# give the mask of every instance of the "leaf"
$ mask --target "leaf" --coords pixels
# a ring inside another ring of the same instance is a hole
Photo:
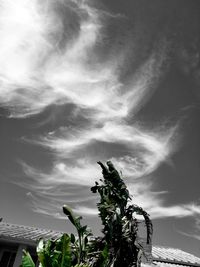
[[[35,267],[35,264],[32,259],[30,254],[28,253],[30,252],[28,252],[24,250],[23,249],[24,256],[23,254],[22,261],[22,267]]]
[[[70,237],[71,239],[71,243],[73,243],[74,244],[76,240],[75,236],[72,232]]]
[[[84,240],[85,245],[87,245],[89,240],[87,239],[89,238],[85,237]]]
[[[71,267],[71,253],[70,242],[70,238],[67,234],[63,234],[62,239],[61,237],[62,249],[62,255],[61,264],[58,266],[63,267]]]
[[[87,225],[83,226],[80,228],[80,233],[83,234],[87,232]]]
[[[65,205],[63,207],[63,211],[65,215],[67,215],[71,223],[76,227],[76,228],[78,232],[81,226],[80,225],[80,219],[81,221],[82,217],[75,217],[75,214],[74,216],[73,212],[69,206]]]
[[[103,267],[105,266],[107,261],[108,261],[109,257],[109,251],[107,243],[104,248],[99,257],[98,264],[99,267]]]
[[[99,187],[100,186],[96,186],[96,185],[92,187],[91,186],[91,191],[94,193],[96,193]]]
[[[67,215],[72,224],[76,226],[76,219],[70,207],[66,205],[63,206],[63,211],[65,215]]]
[[[38,254],[40,252],[44,249],[44,241],[41,237],[41,239],[39,239],[36,250]]]
[[[52,265],[51,255],[51,251],[52,243],[55,243],[50,240],[47,240],[46,242],[42,239],[40,239],[37,246],[37,249],[36,249],[40,263],[42,264],[42,267],[51,267]]]

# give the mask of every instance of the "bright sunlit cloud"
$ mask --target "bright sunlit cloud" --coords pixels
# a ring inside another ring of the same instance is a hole
[[[52,105],[60,106],[74,104],[74,110],[69,114],[65,113],[58,115],[64,117],[70,116],[73,123],[60,126],[50,132],[37,136],[23,138],[32,144],[42,146],[54,152],[55,158],[47,173],[43,170],[36,169],[23,162],[22,167],[27,177],[27,181],[20,181],[20,185],[31,191],[26,195],[32,203],[32,209],[36,212],[61,218],[60,207],[67,202],[73,206],[75,212],[94,216],[97,212],[95,204],[97,197],[89,194],[89,189],[100,176],[100,170],[94,163],[99,160],[105,161],[111,159],[118,169],[122,171],[135,202],[147,209],[153,218],[166,217],[187,217],[199,213],[199,206],[181,205],[167,207],[163,201],[165,192],[154,192],[150,178],[144,182],[141,178],[149,175],[154,171],[176,151],[178,144],[175,137],[178,130],[178,124],[168,127],[163,123],[160,128],[152,129],[141,127],[135,118],[137,113],[151,97],[157,86],[163,74],[163,65],[166,59],[168,45],[163,40],[135,70],[126,79],[122,79],[122,72],[129,68],[130,54],[126,52],[131,49],[126,42],[122,42],[121,50],[104,58],[99,50],[104,46],[105,30],[108,16],[114,20],[119,18],[95,8],[91,1],[73,1],[69,0],[45,1],[34,0],[30,2],[22,0],[16,2],[9,0],[1,1],[0,20],[0,86],[0,104],[8,108],[11,117],[22,118],[42,113],[46,108]],[[76,120],[78,116],[86,122],[82,124]],[[112,48],[115,52],[115,42]]]

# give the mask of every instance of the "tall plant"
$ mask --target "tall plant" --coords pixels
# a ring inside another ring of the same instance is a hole
[[[99,215],[102,221],[103,227],[102,231],[104,235],[103,240],[104,240],[109,252],[109,261],[107,266],[118,267],[125,266],[127,267],[140,266],[141,255],[143,250],[137,239],[138,222],[134,215],[135,214],[143,215],[144,217],[147,229],[147,243],[150,243],[150,241],[153,230],[152,224],[148,214],[141,208],[136,205],[128,204],[131,198],[128,190],[121,176],[112,163],[109,160],[106,167],[102,162],[98,162],[102,170],[103,178],[100,185],[97,181],[91,189],[93,193],[100,193],[100,201],[97,205],[99,211]]]
[[[73,251],[75,253],[75,257],[78,265],[80,265],[82,263],[86,263],[88,260],[88,256],[87,254],[89,250],[89,240],[88,238],[93,235],[92,234],[90,230],[88,229],[87,225],[82,226],[80,220],[83,218],[78,216],[77,217],[73,214],[72,210],[66,205],[63,206],[63,211],[65,215],[67,215],[70,221],[75,227],[77,231],[78,237],[77,239],[72,233],[71,236],[71,242],[74,248]]]
[[[100,183],[95,181],[95,185],[90,189],[94,193],[99,193],[100,197],[100,201],[97,205],[99,211],[99,215],[102,221],[103,229],[103,237],[91,237],[91,232],[86,225],[84,226],[81,225],[81,217],[76,217],[67,205],[63,205],[63,211],[70,221],[75,227],[77,231],[77,236],[64,234],[62,237],[55,241],[49,240],[48,241],[40,240],[37,248],[37,252],[41,267],[139,267],[143,250],[142,246],[138,242],[137,236],[138,224],[135,214],[143,215],[147,229],[147,243],[150,243],[153,230],[151,221],[146,211],[136,205],[130,204],[131,197],[127,188],[121,176],[114,166],[111,161],[107,161],[107,166],[99,161],[98,163],[102,169],[103,179],[100,179]],[[24,252],[21,267],[35,267],[30,255],[28,252]]]

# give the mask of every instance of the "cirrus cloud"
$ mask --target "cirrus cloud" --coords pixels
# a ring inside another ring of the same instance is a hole
[[[1,1],[0,24],[0,59],[2,63],[0,67],[0,104],[10,110],[10,116],[23,119],[36,114],[40,114],[48,107],[54,105],[58,108],[62,106],[72,104],[73,108],[69,115],[64,112],[58,112],[59,116],[72,118],[66,125],[60,125],[52,131],[43,133],[38,136],[29,136],[23,139],[34,145],[42,146],[46,149],[54,152],[54,161],[47,172],[36,169],[23,162],[22,166],[27,179],[17,182],[29,191],[28,196],[32,202],[32,207],[35,212],[52,215],[53,212],[58,217],[60,206],[66,202],[71,203],[75,210],[89,215],[96,215],[96,209],[93,204],[96,196],[88,197],[88,189],[99,176],[99,169],[94,165],[94,161],[111,159],[127,178],[128,187],[136,203],[143,205],[154,218],[192,216],[199,213],[198,206],[192,208],[190,204],[176,205],[169,207],[162,201],[164,192],[155,192],[151,180],[151,174],[176,151],[178,144],[176,137],[179,124],[168,127],[164,123],[158,128],[141,127],[136,119],[136,115],[148,101],[157,88],[160,80],[164,74],[163,67],[166,63],[169,43],[164,40],[160,41],[139,64],[135,67],[130,75],[124,75],[132,64],[131,54],[134,59],[137,48],[140,44],[129,45],[138,39],[130,34],[124,40],[118,35],[121,45],[116,48],[115,43],[109,40],[113,53],[103,56],[102,51],[106,52],[104,41],[109,16],[111,21],[118,20],[119,16],[115,16],[96,8],[90,1],[46,1],[42,3],[36,0],[28,4],[23,0],[17,3],[10,1]],[[141,180],[148,176],[148,180]]]

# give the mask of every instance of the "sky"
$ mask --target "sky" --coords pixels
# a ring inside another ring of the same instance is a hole
[[[153,221],[154,229],[153,244],[176,247],[200,256],[200,198],[199,194],[200,182],[200,121],[200,2],[196,0],[71,0],[43,0],[21,1],[1,0],[0,5],[0,172],[0,216],[7,222],[65,231],[75,231],[62,213],[63,204],[69,204],[76,214],[82,215],[95,234],[100,234],[101,226],[96,205],[98,197],[90,192],[90,187],[101,178],[101,171],[96,162],[111,160],[122,174],[124,180],[132,196],[132,202],[144,208],[150,215]]]

